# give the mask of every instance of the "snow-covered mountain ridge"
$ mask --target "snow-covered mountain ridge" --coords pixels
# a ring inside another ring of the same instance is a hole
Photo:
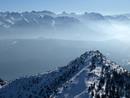
[[[0,89],[0,98],[130,98],[130,74],[129,72],[110,60],[109,60],[101,53],[97,50],[98,51],[90,51],[86,52],[79,57],[72,61],[66,66],[59,68],[56,70],[49,73],[33,76],[21,78],[13,81],[4,86]]]
[[[44,28],[48,27],[51,28],[64,25],[66,26],[69,25],[69,26],[71,25],[78,24],[83,21],[82,20],[86,22],[91,21],[104,21],[108,20],[121,21],[130,21],[129,16],[129,14],[113,15],[106,15],[106,16],[99,13],[92,12],[90,13],[85,12],[84,14],[68,13],[64,12],[60,14],[57,14],[53,12],[49,11],[33,11],[31,12],[21,12],[23,13],[17,12],[0,12],[0,28],[1,30],[6,29],[14,28],[37,27],[41,26],[43,28],[44,26]],[[66,23],[67,25],[65,25]]]
[[[106,37],[108,38],[100,37],[99,35],[99,38],[96,36],[97,39],[105,38],[101,40],[111,39],[115,38],[119,33],[124,34],[121,32],[128,32],[129,30],[130,21],[129,14],[113,15],[101,15],[103,14],[93,12],[89,13],[86,12],[82,14],[70,13],[65,13],[67,12],[60,13],[60,14],[48,11],[33,11],[29,12],[0,12],[0,38],[37,38],[41,37],[48,38],[70,39],[79,39],[86,40],[86,39],[90,40],[94,38],[95,39],[95,34],[100,35],[100,34]],[[106,36],[106,32],[109,36],[110,34],[110,38],[107,36]],[[114,37],[112,38],[111,38],[111,34]],[[122,29],[117,29],[120,27]],[[85,37],[88,36],[88,38]]]

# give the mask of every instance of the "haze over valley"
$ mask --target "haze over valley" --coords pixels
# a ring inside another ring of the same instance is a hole
[[[88,50],[99,50],[103,52],[107,57],[120,64],[124,67],[130,70],[130,56],[129,51],[130,47],[129,43],[130,27],[129,29],[130,23],[130,14],[110,15],[103,15],[99,13],[92,12],[91,14],[86,12],[82,14],[62,12],[64,13],[57,13],[59,14],[49,11],[33,11],[31,12],[0,12],[0,78],[7,80],[11,80],[27,75],[34,75],[38,73],[44,73],[48,71],[56,69],[57,67],[66,65],[68,62]]]

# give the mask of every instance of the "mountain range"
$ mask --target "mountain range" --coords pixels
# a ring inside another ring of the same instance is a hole
[[[55,71],[53,71],[43,74],[39,74],[34,76],[30,76],[17,79],[11,82],[9,82],[2,86],[0,90],[0,98],[130,98],[130,73],[125,69],[119,65],[112,61],[106,58],[100,51],[96,50],[97,51],[88,51],[83,54],[79,57],[69,63],[66,66],[57,68]]]
[[[66,28],[70,27],[69,28],[74,26],[77,25],[90,22],[103,21],[110,23],[108,22],[113,21],[115,21],[130,22],[130,16],[129,14],[113,15],[103,15],[99,13],[94,13],[96,12],[89,13],[85,12],[84,14],[68,13],[64,12],[60,14],[57,14],[53,12],[49,11],[34,11],[30,12],[20,12],[22,13],[16,12],[0,12],[0,32],[1,34],[12,33],[18,31],[23,30],[23,27],[25,30],[29,30],[31,28],[35,30],[36,29],[53,30],[66,27]]]

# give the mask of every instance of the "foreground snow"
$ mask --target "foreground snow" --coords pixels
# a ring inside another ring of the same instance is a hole
[[[33,76],[21,78],[13,81],[0,89],[0,98],[130,98],[130,74],[124,69],[115,63],[109,60],[98,51],[88,51],[82,55],[78,58],[69,63],[67,66],[59,68],[56,70],[46,74]]]

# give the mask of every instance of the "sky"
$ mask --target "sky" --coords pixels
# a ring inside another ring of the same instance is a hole
[[[130,0],[0,0],[0,11],[19,11],[21,12],[26,11],[30,11],[34,10],[38,11],[45,10],[49,10],[58,13],[63,11],[70,12],[75,12],[79,13],[88,12],[98,12],[104,14],[117,14],[126,13],[130,13]]]

